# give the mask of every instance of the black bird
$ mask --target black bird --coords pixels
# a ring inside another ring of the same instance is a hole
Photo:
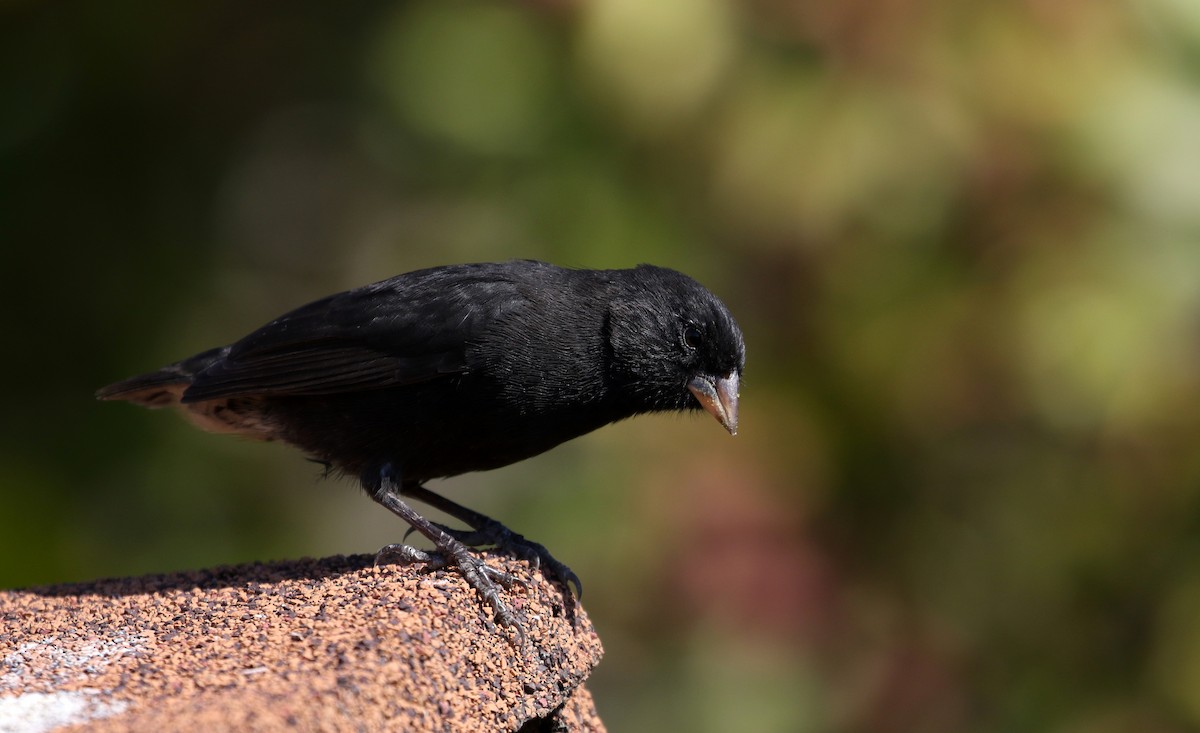
[[[544,549],[489,519],[425,489],[426,480],[501,467],[531,457],[602,426],[641,413],[705,409],[732,434],[737,432],[739,383],[744,367],[744,336],[725,305],[694,279],[670,269],[646,265],[624,270],[568,269],[533,261],[443,266],[417,271],[323,298],[283,315],[231,345],[206,351],[159,370],[99,389],[99,399],[128,401],[154,408],[177,405],[201,429],[290,443],[330,469],[358,477],[370,496],[433,541],[437,556],[402,545],[388,545],[379,555],[456,567],[491,607],[497,620],[521,633],[521,625],[502,600],[497,583],[507,586],[515,579],[492,569],[466,547],[496,544],[548,569],[560,582],[581,588],[577,577]],[[456,530],[425,520],[400,497],[418,499],[465,522],[473,531]]]

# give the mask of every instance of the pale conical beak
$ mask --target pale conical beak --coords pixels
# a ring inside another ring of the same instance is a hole
[[[737,435],[738,421],[739,375],[732,371],[729,375],[719,378],[703,375],[695,377],[689,382],[688,387],[703,408],[717,419],[731,435]]]

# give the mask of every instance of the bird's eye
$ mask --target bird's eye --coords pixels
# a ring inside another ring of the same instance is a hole
[[[686,346],[692,349],[697,349],[701,344],[703,337],[702,333],[699,328],[693,325],[687,325],[683,332],[683,339]]]

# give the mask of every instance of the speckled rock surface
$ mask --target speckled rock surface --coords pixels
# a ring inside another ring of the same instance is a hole
[[[583,682],[602,656],[601,644],[582,607],[574,625],[564,617],[562,591],[523,563],[491,556],[488,563],[529,581],[504,595],[524,619],[529,638],[521,645],[509,634],[487,630],[478,598],[458,575],[393,565],[374,568],[369,555],[220,568],[204,571],[0,592],[0,731],[82,730],[95,731],[199,730],[442,731],[604,731]]]

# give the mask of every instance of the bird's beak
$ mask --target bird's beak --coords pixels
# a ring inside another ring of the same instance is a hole
[[[731,435],[736,435],[738,426],[739,377],[735,371],[719,379],[704,375],[694,377],[688,384],[688,388],[707,412],[714,416]]]

